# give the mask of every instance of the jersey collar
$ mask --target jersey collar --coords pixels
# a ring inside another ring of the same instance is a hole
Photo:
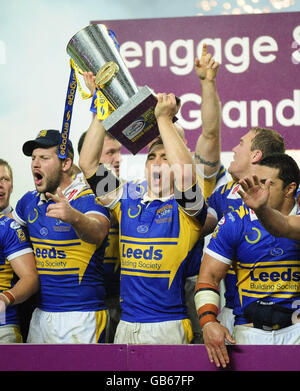
[[[173,198],[174,196],[174,194],[168,195],[170,196],[163,197],[159,198],[161,197],[155,197],[153,198],[149,197],[148,192],[146,192],[143,196],[142,200],[141,202],[145,204],[145,203],[155,201],[153,200],[158,200],[162,202],[165,202]]]

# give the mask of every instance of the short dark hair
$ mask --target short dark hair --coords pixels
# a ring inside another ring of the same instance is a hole
[[[251,151],[255,150],[259,150],[262,152],[262,156],[264,157],[274,153],[278,153],[283,154],[285,153],[285,145],[283,137],[276,131],[272,129],[256,127],[254,127],[249,130],[255,132],[255,136],[252,140],[251,147]]]
[[[10,176],[11,182],[13,182],[13,174],[12,169],[8,162],[5,160],[0,158],[0,166],[6,166],[9,172]]]
[[[263,166],[267,166],[267,167],[279,169],[278,178],[282,180],[285,187],[294,181],[296,184],[295,194],[299,186],[300,180],[300,173],[298,165],[296,161],[290,156],[286,154],[274,153],[263,158],[256,164]]]

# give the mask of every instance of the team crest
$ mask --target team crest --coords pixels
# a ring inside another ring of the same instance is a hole
[[[37,138],[42,137],[46,137],[47,133],[47,130],[41,130],[37,136]]]

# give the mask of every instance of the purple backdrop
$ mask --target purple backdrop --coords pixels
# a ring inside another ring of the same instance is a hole
[[[13,371],[143,371],[221,371],[215,365],[209,362],[205,346],[201,345],[112,345],[108,344],[90,345],[54,345],[48,344],[42,345],[17,344],[13,345],[1,345],[0,372]],[[231,371],[300,371],[300,346],[250,346],[240,345],[228,347],[231,364],[225,369]]]
[[[222,138],[222,151],[230,151],[238,142],[240,137],[252,126],[263,126],[276,129],[285,137],[288,149],[300,149],[300,139],[298,135],[300,123],[300,50],[300,13],[275,13],[271,14],[251,15],[209,16],[128,20],[95,21],[91,23],[102,23],[114,30],[121,46],[121,53],[137,84],[142,86],[147,85],[157,92],[173,92],[182,99],[181,121],[185,128],[190,149],[194,148],[196,140],[201,130],[199,119],[200,96],[199,83],[193,69],[194,56],[200,55],[203,41],[208,42],[208,49],[221,64],[217,84],[223,107]]]

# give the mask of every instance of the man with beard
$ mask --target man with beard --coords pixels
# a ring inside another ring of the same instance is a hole
[[[17,222],[27,227],[34,250],[41,285],[37,307],[32,315],[27,342],[32,343],[93,343],[104,342],[104,332],[106,324],[105,295],[102,265],[104,252],[109,226],[109,212],[97,202],[91,190],[80,180],[73,180],[73,148],[70,140],[68,146],[67,157],[63,159],[58,158],[58,146],[60,142],[60,132],[56,130],[42,130],[34,140],[27,141],[23,146],[23,153],[27,156],[31,156],[31,168],[35,184],[36,191],[27,192],[17,203],[13,216]]]

